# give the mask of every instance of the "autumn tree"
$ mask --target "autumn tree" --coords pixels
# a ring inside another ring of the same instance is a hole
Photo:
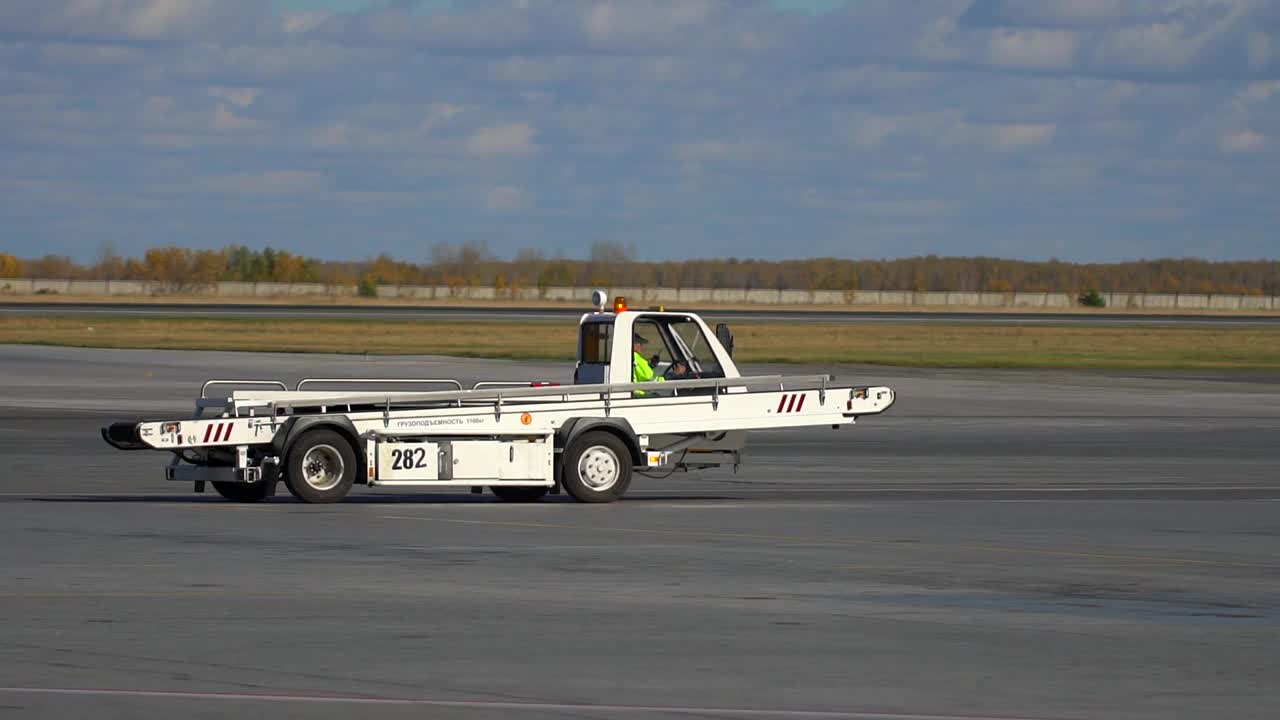
[[[84,276],[85,269],[79,266],[69,257],[63,255],[49,254],[34,260],[28,260],[21,263],[25,274],[30,277],[44,279],[74,279]]]
[[[23,273],[23,265],[21,261],[14,256],[7,253],[0,253],[0,277],[9,278],[21,277]]]
[[[191,249],[173,246],[148,249],[143,256],[147,274],[147,279],[159,282],[168,290],[175,291],[184,289],[191,284],[194,254]]]
[[[125,259],[117,253],[114,243],[106,241],[99,246],[96,263],[87,273],[93,278],[100,280],[113,280],[122,279],[125,268]]]

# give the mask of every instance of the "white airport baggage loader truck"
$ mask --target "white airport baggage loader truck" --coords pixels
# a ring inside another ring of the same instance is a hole
[[[622,297],[608,308],[605,293],[595,292],[596,310],[581,316],[574,384],[482,382],[469,389],[451,380],[305,379],[291,389],[279,381],[209,380],[200,391],[194,418],[118,423],[102,428],[103,439],[120,450],[160,450],[173,454],[165,478],[192,483],[198,493],[209,483],[228,500],[250,502],[271,497],[280,480],[297,499],[315,504],[340,501],[356,483],[373,487],[490,489],[500,500],[528,502],[561,489],[582,502],[610,502],[624,495],[634,475],[739,465],[747,431],[761,429],[839,427],[887,410],[896,399],[891,388],[836,385],[831,375],[741,377],[733,361],[733,336],[723,323],[713,332],[698,315],[688,312],[628,310]],[[649,382],[632,382],[637,338],[656,377]]]

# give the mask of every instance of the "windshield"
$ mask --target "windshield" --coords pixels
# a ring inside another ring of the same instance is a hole
[[[724,377],[723,370],[699,324],[689,319],[677,319],[670,322],[669,327],[672,331],[683,355],[688,359],[692,371],[700,377]]]

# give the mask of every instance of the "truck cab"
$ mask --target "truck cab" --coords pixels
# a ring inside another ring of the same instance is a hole
[[[695,314],[679,312],[630,310],[624,298],[617,298],[610,310],[597,292],[598,310],[581,316],[574,384],[632,383],[636,351],[634,344],[638,338],[644,342],[640,353],[654,370],[655,379],[676,380],[734,378],[741,377],[732,357],[732,335],[723,323],[714,332]]]

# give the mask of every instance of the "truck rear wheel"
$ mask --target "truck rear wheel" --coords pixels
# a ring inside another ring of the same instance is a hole
[[[318,429],[305,432],[293,445],[289,452],[285,467],[285,484],[292,495],[303,502],[312,503],[332,503],[342,500],[349,492],[353,484],[356,472],[356,460],[355,453],[347,439],[338,433],[327,429]]]
[[[623,441],[611,433],[600,431],[591,431],[583,434],[570,443],[563,456],[562,485],[569,494],[581,502],[594,503],[612,502],[625,494],[631,480],[632,470],[631,454]]]
[[[223,482],[213,481],[212,485],[219,495],[228,500],[234,502],[250,503],[263,501],[268,495],[268,481],[250,484],[234,482]]]
[[[514,486],[490,486],[490,489],[496,497],[505,502],[527,503],[539,500],[549,492],[550,488],[546,487]]]

